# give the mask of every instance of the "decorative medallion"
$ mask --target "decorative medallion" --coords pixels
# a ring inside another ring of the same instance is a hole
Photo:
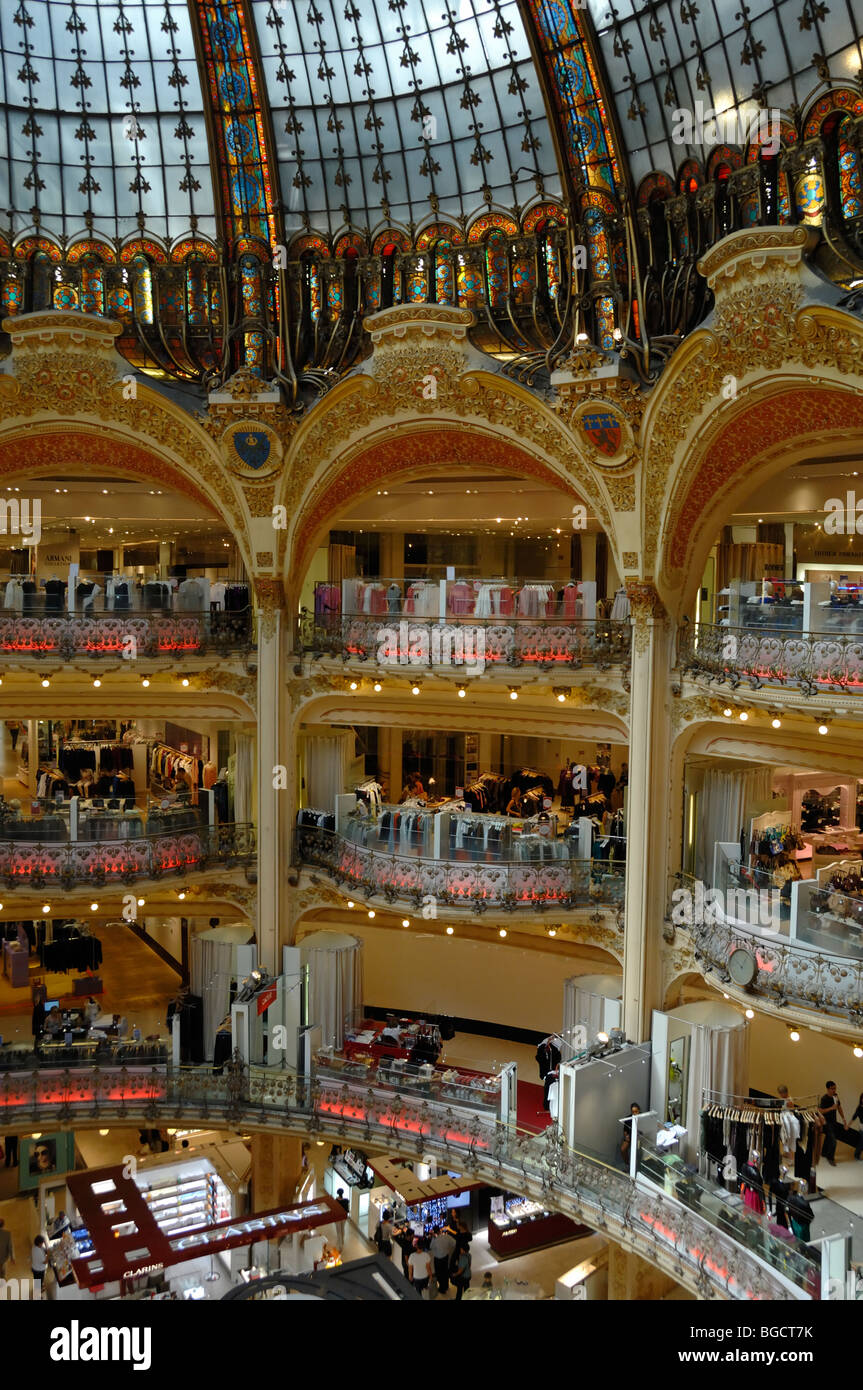
[[[574,431],[586,448],[592,460],[601,466],[619,466],[627,462],[632,449],[631,433],[625,418],[619,411],[601,400],[594,400],[583,405],[577,413],[573,422]]]
[[[262,424],[258,421],[245,420],[230,425],[221,438],[228,466],[235,472],[245,477],[265,478],[279,467],[281,456],[281,445],[277,433],[268,426]]]

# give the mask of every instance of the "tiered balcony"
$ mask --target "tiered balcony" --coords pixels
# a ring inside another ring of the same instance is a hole
[[[153,833],[130,839],[87,841],[72,841],[68,839],[0,839],[0,879],[7,893],[20,889],[71,891],[82,885],[100,889],[115,883],[129,885],[144,880],[156,881],[170,874],[182,876],[215,868],[232,869],[254,863],[256,854],[256,830],[251,823],[233,823],[213,826],[204,825],[170,833]]]
[[[248,651],[253,646],[251,610],[208,613],[144,613],[133,609],[126,612],[105,612],[82,615],[0,611],[0,656],[12,662],[22,659],[59,657],[65,660],[98,658],[149,659],[189,657],[213,654],[221,656]]]
[[[547,581],[431,581],[420,589],[409,580],[372,579],[342,581],[342,586],[317,584],[314,613],[303,609],[297,631],[297,650],[319,657],[336,656],[347,662],[371,662],[377,667],[402,669],[406,674],[457,669],[472,677],[486,671],[530,668],[539,672],[567,672],[587,666],[605,669],[611,666],[629,667],[630,622],[596,618],[595,584],[564,585]]]
[[[806,695],[838,693],[844,696],[863,692],[863,637],[830,633],[790,631],[765,626],[759,628],[718,626],[701,624],[696,628],[681,628],[679,643],[679,663],[685,675],[703,676],[719,684],[727,683],[732,690],[745,681],[754,689],[771,686],[800,691]]]
[[[336,832],[311,826],[298,829],[295,838],[295,859],[299,865],[323,871],[339,887],[369,899],[435,915],[437,911],[481,913],[491,910],[508,913],[551,910],[566,911],[587,907],[622,907],[626,871],[620,854],[617,859],[580,859],[568,856],[540,861],[498,859],[489,852],[480,863],[467,857],[457,860],[428,858],[363,846]],[[626,842],[615,841],[621,852]]]

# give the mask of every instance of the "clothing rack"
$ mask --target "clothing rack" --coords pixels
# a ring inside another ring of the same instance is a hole
[[[203,780],[204,760],[190,755],[184,754],[168,745],[156,742],[150,752],[149,767],[150,777],[157,771],[160,775],[173,774],[179,769],[183,771],[189,776],[191,784],[191,798],[193,806],[198,804],[198,789],[204,785]]]
[[[383,803],[382,799],[383,789],[380,783],[373,778],[369,778],[353,787],[353,792],[373,813],[379,811]]]
[[[734,1104],[723,1104],[711,1101],[702,1105],[702,1112],[715,1119],[728,1120],[746,1124],[760,1123],[774,1125],[781,1125],[781,1116],[785,1107],[781,1104],[774,1107],[760,1107],[751,1100]],[[801,1105],[795,1102],[793,1107],[794,1113],[812,1123],[820,1113],[814,1102],[809,1105]]]

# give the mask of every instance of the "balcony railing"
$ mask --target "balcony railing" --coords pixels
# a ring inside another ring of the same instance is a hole
[[[83,657],[132,659],[189,656],[247,651],[252,645],[251,611],[247,609],[238,612],[147,614],[135,611],[95,614],[91,616],[0,613],[0,656],[12,659],[58,657],[68,660]]]
[[[863,961],[771,932],[751,930],[726,920],[714,920],[716,913],[697,913],[686,928],[692,936],[697,960],[703,969],[717,975],[721,984],[729,982],[728,964],[731,954],[738,949],[748,951],[757,967],[747,992],[779,1006],[796,1006],[842,1017],[863,1026]],[[675,887],[688,889],[697,902],[696,880],[689,875],[677,874]]]
[[[552,670],[575,670],[588,665],[601,669],[629,663],[631,623],[597,619],[533,618],[486,618],[448,616],[444,619],[391,616],[335,615],[327,621],[316,621],[314,615],[304,610],[299,620],[297,647],[306,654],[339,656],[346,660],[372,661],[377,666],[402,669],[407,673],[438,669],[462,668],[466,674],[481,674],[484,669],[529,667]]]
[[[697,675],[707,675],[721,683],[727,681],[732,688],[741,681],[748,681],[754,689],[763,684],[798,688],[808,694],[835,689],[844,693],[863,692],[863,639],[829,634],[789,632],[778,629],[730,627],[701,624],[694,630],[688,626],[680,630],[679,662],[685,671]]]
[[[315,827],[303,827],[295,832],[296,862],[322,870],[337,884],[394,902],[409,904],[432,915],[429,908],[466,908],[474,912],[555,908],[566,910],[583,906],[622,906],[625,883],[625,866],[621,861],[568,859],[548,859],[540,862],[497,859],[485,862],[428,859],[415,855],[391,853],[358,845],[335,832]]]
[[[77,842],[53,841],[0,840],[0,880],[7,891],[20,887],[40,890],[54,887],[69,891],[81,883],[97,889],[112,883],[131,884],[140,879],[156,880],[168,874],[182,875],[215,867],[233,868],[253,861],[256,854],[256,829],[251,823],[229,823],[212,827],[205,826],[171,834],[153,834],[134,839]]]
[[[454,1105],[402,1095],[396,1087],[368,1089],[362,1082],[315,1076],[307,1079],[288,1070],[247,1068],[235,1058],[219,1076],[206,1069],[83,1068],[65,1071],[40,1069],[0,1074],[0,1122],[11,1127],[49,1129],[61,1124],[134,1123],[140,1118],[169,1123],[177,1120],[321,1135],[418,1154],[433,1153],[451,1170],[540,1199],[636,1252],[703,1297],[749,1300],[793,1300],[819,1297],[819,1269],[811,1254],[774,1238],[746,1214],[724,1213],[721,1225],[699,1193],[679,1189],[671,1196],[645,1174],[635,1181],[588,1152],[567,1148],[554,1124],[538,1136]]]

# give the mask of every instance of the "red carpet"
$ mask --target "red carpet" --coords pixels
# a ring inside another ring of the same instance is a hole
[[[524,1081],[519,1078],[517,1089],[517,1124],[520,1129],[537,1132],[545,1129],[550,1122],[550,1116],[543,1108],[543,1085]]]

